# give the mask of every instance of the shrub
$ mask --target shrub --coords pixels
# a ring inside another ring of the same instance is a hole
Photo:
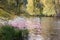
[[[27,29],[23,30],[18,29],[8,25],[4,26],[2,26],[0,30],[0,40],[29,40],[27,39],[28,35],[28,30]]]

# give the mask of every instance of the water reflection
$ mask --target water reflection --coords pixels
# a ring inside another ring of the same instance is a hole
[[[55,20],[54,19],[56,18],[52,17],[41,17],[41,22],[42,30],[42,34],[41,32],[42,36],[46,39],[44,40],[50,40],[50,36],[52,35],[50,35],[54,26],[53,27],[54,23]]]
[[[60,18],[58,17],[56,18],[55,19],[54,23],[53,27],[54,26],[52,31],[54,32],[50,35],[53,35],[51,36],[51,40],[60,40]]]

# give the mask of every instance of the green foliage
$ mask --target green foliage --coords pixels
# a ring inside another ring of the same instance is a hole
[[[56,13],[60,13],[60,4],[58,0],[0,0],[0,10],[2,8],[4,11],[6,11],[8,14],[14,14],[14,15],[17,15],[20,16],[20,14],[24,14],[24,15],[27,14],[25,12],[27,12],[29,15],[40,15],[40,16],[55,16],[56,15]],[[26,5],[27,2],[29,3]],[[27,6],[27,9],[26,6]],[[5,15],[2,15],[5,16]],[[26,2],[26,1],[28,1]],[[54,1],[56,1],[54,2]],[[25,2],[26,2],[26,3]],[[26,8],[26,9],[25,8]]]
[[[20,8],[23,3],[24,2],[20,2],[23,0],[0,0],[0,8],[1,6],[4,10],[5,8],[5,11],[9,12],[11,15],[11,12],[15,12],[12,14],[20,14]],[[18,11],[17,12],[17,10],[18,10]]]
[[[3,40],[13,40],[14,34],[15,32],[14,28],[13,28],[10,26],[3,26],[0,30],[0,39]]]
[[[0,33],[0,40],[29,40],[27,39],[28,35],[28,30],[27,29],[23,30],[20,30],[11,26],[3,26],[2,28],[1,26]]]

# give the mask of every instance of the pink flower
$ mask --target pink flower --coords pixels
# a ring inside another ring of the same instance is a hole
[[[12,26],[17,27],[18,24],[15,22],[11,22],[11,24]]]
[[[23,28],[32,29],[37,28],[41,28],[40,20],[41,19],[36,17],[34,18],[28,18],[19,17],[15,18],[15,19],[10,21],[9,24],[20,29],[25,29]]]
[[[28,29],[40,28],[41,28],[40,19],[38,18],[30,18],[29,20],[28,18],[26,24]]]
[[[22,29],[26,27],[25,22],[27,21],[23,18],[17,17],[19,18],[15,18],[14,20],[11,20],[9,24],[20,29]]]

